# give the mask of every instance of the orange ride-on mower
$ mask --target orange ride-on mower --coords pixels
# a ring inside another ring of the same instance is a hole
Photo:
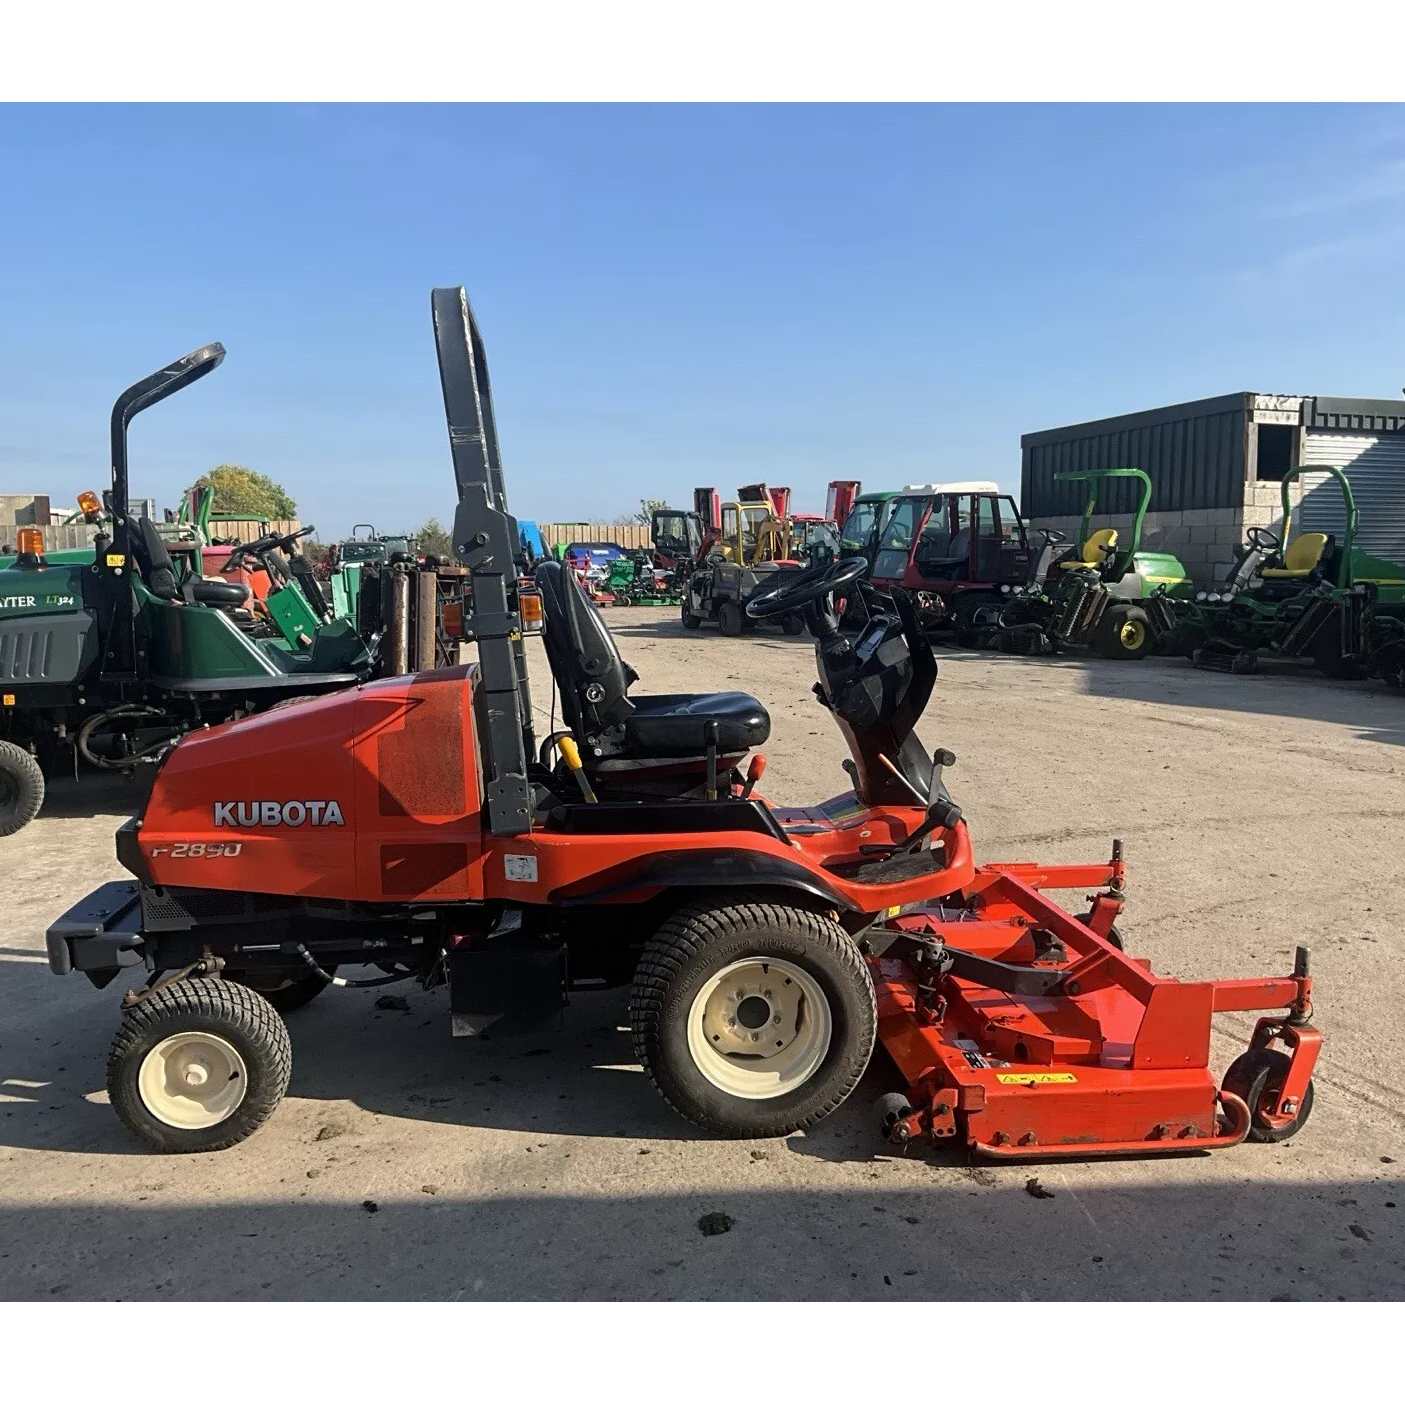
[[[83,972],[99,989],[130,968],[143,979],[128,992],[107,1067],[111,1105],[133,1133],[161,1151],[215,1150],[240,1142],[268,1117],[288,1087],[292,1055],[284,1013],[331,986],[411,981],[445,990],[454,1034],[552,1022],[573,990],[628,984],[635,1053],[659,1092],[689,1121],[723,1136],[779,1136],[813,1124],[845,1101],[880,1042],[897,1073],[880,1121],[891,1140],[960,1140],[985,1156],[1038,1158],[1215,1147],[1289,1137],[1309,1116],[1318,1033],[1310,1027],[1306,953],[1291,977],[1181,983],[1123,954],[1113,924],[1123,904],[1123,859],[1088,865],[975,864],[964,820],[943,779],[952,754],[927,751],[914,733],[937,678],[933,652],[905,595],[878,596],[858,637],[839,632],[834,603],[866,567],[861,558],[790,573],[748,599],[753,619],[801,611],[817,648],[818,698],[848,742],[850,789],[807,808],[772,807],[756,790],[771,719],[746,693],[629,696],[635,677],[574,575],[552,561],[538,565],[546,649],[566,728],[540,739],[533,732],[514,565],[518,528],[508,509],[483,348],[461,288],[433,294],[434,321],[459,501],[452,542],[473,580],[464,634],[477,644],[478,663],[372,682],[185,736],[164,758],[142,815],[118,831],[117,853],[133,879],[102,885],[49,929],[51,969]],[[1210,1023],[1216,1010],[1271,1010],[1221,1081],[1209,1069]],[[1076,916],[1044,896],[1057,888],[1097,892]]]

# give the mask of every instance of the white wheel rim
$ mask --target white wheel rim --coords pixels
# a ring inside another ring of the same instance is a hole
[[[781,1096],[802,1086],[816,1071],[828,1053],[833,1031],[833,1018],[828,999],[812,976],[788,961],[756,957],[734,962],[712,976],[697,993],[688,1013],[687,1042],[696,1068],[715,1088],[742,1099],[763,1100]]]
[[[244,1100],[248,1084],[247,1068],[241,1055],[229,1042],[217,1035],[200,1030],[171,1035],[156,1045],[144,1058],[138,1073],[138,1091],[147,1110],[162,1123],[178,1129],[197,1130],[215,1126],[228,1118]]]

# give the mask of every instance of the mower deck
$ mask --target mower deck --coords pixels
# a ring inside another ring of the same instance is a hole
[[[979,1155],[1003,1160],[1215,1149],[1239,1143],[1257,1126],[1265,1134],[1295,1126],[1321,1041],[1308,1022],[1311,985],[1305,948],[1300,948],[1296,974],[1282,978],[1188,982],[1154,975],[1145,961],[1127,957],[1110,938],[1121,903],[1123,864],[1117,850],[1107,866],[992,864],[975,870],[974,894],[966,907],[924,906],[889,919],[871,941],[868,962],[878,996],[878,1037],[909,1086],[885,1105],[885,1127],[891,1141],[963,1139]],[[1209,1070],[1211,1015],[1217,1011],[1284,1010],[1260,1021],[1250,1049],[1265,1049],[1276,1038],[1288,1046],[1289,1070],[1271,1099],[1251,1109],[1237,1092],[1219,1085]],[[1107,884],[1081,920],[1045,898],[1040,890],[1089,886]]]

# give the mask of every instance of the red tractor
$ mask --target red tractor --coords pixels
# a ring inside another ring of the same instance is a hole
[[[1004,595],[1029,582],[1034,561],[1028,533],[1012,497],[1002,493],[993,481],[974,480],[906,486],[888,507],[886,523],[879,538],[871,578],[878,588],[901,588],[910,593],[925,624],[932,626],[953,622],[959,631],[971,628],[981,607],[999,606]]]
[[[631,694],[636,677],[575,575],[550,560],[537,566],[547,654],[564,726],[544,737],[534,731],[514,558],[519,532],[508,505],[481,339],[461,287],[433,292],[434,322],[459,502],[452,546],[473,580],[463,631],[477,645],[478,663],[387,679],[188,735],[165,756],[142,814],[118,831],[117,854],[131,878],[102,885],[53,924],[47,936],[51,969],[82,972],[98,987],[135,972],[107,1065],[111,1105],[132,1133],[161,1151],[211,1151],[239,1143],[271,1115],[288,1085],[293,1051],[282,1015],[329,987],[407,981],[444,991],[453,1034],[553,1022],[573,991],[627,985],[636,1056],[659,1094],[696,1126],[731,1137],[779,1136],[817,1123],[851,1094],[879,1043],[894,1090],[880,1105],[879,1128],[893,1142],[957,1140],[994,1159],[1169,1153],[1290,1137],[1310,1115],[1316,1050],[1305,949],[1292,975],[1212,982],[1159,977],[1123,952],[1114,922],[1124,904],[1122,854],[1090,864],[979,863],[945,777],[956,758],[916,737],[938,670],[911,603],[860,585],[861,557],[785,573],[746,601],[755,621],[800,611],[815,642],[817,704],[848,743],[847,788],[800,808],[770,805],[758,789],[772,719],[748,693]],[[1217,1011],[1270,1010],[1222,1079],[1209,1069],[1211,1021]],[[858,638],[839,631],[835,596],[867,589],[868,624]],[[1092,895],[1075,913],[1045,896],[1057,888]]]

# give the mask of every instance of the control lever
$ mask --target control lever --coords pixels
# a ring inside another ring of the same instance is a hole
[[[740,798],[744,800],[749,799],[756,784],[764,773],[767,763],[763,754],[758,753],[753,758],[749,766],[745,783],[740,793]]]
[[[934,751],[932,759],[932,778],[929,786],[928,803],[932,803],[941,792],[942,784],[942,772],[945,767],[955,766],[957,758],[954,753],[944,748],[939,748]]]
[[[856,762],[851,758],[845,758],[841,763],[842,768],[849,777],[856,796],[860,795],[860,781]]]
[[[562,734],[557,742],[560,753],[568,768],[573,774],[582,792],[584,800],[588,803],[598,803],[598,798],[585,772],[577,744],[572,736]]]
[[[922,841],[937,828],[950,828],[962,819],[962,813],[959,806],[944,798],[938,798],[928,807],[926,819],[906,839],[893,850],[894,854],[903,854],[915,851]]]
[[[710,801],[718,799],[718,755],[719,725],[715,719],[706,722],[703,729],[706,746],[706,799]]]

